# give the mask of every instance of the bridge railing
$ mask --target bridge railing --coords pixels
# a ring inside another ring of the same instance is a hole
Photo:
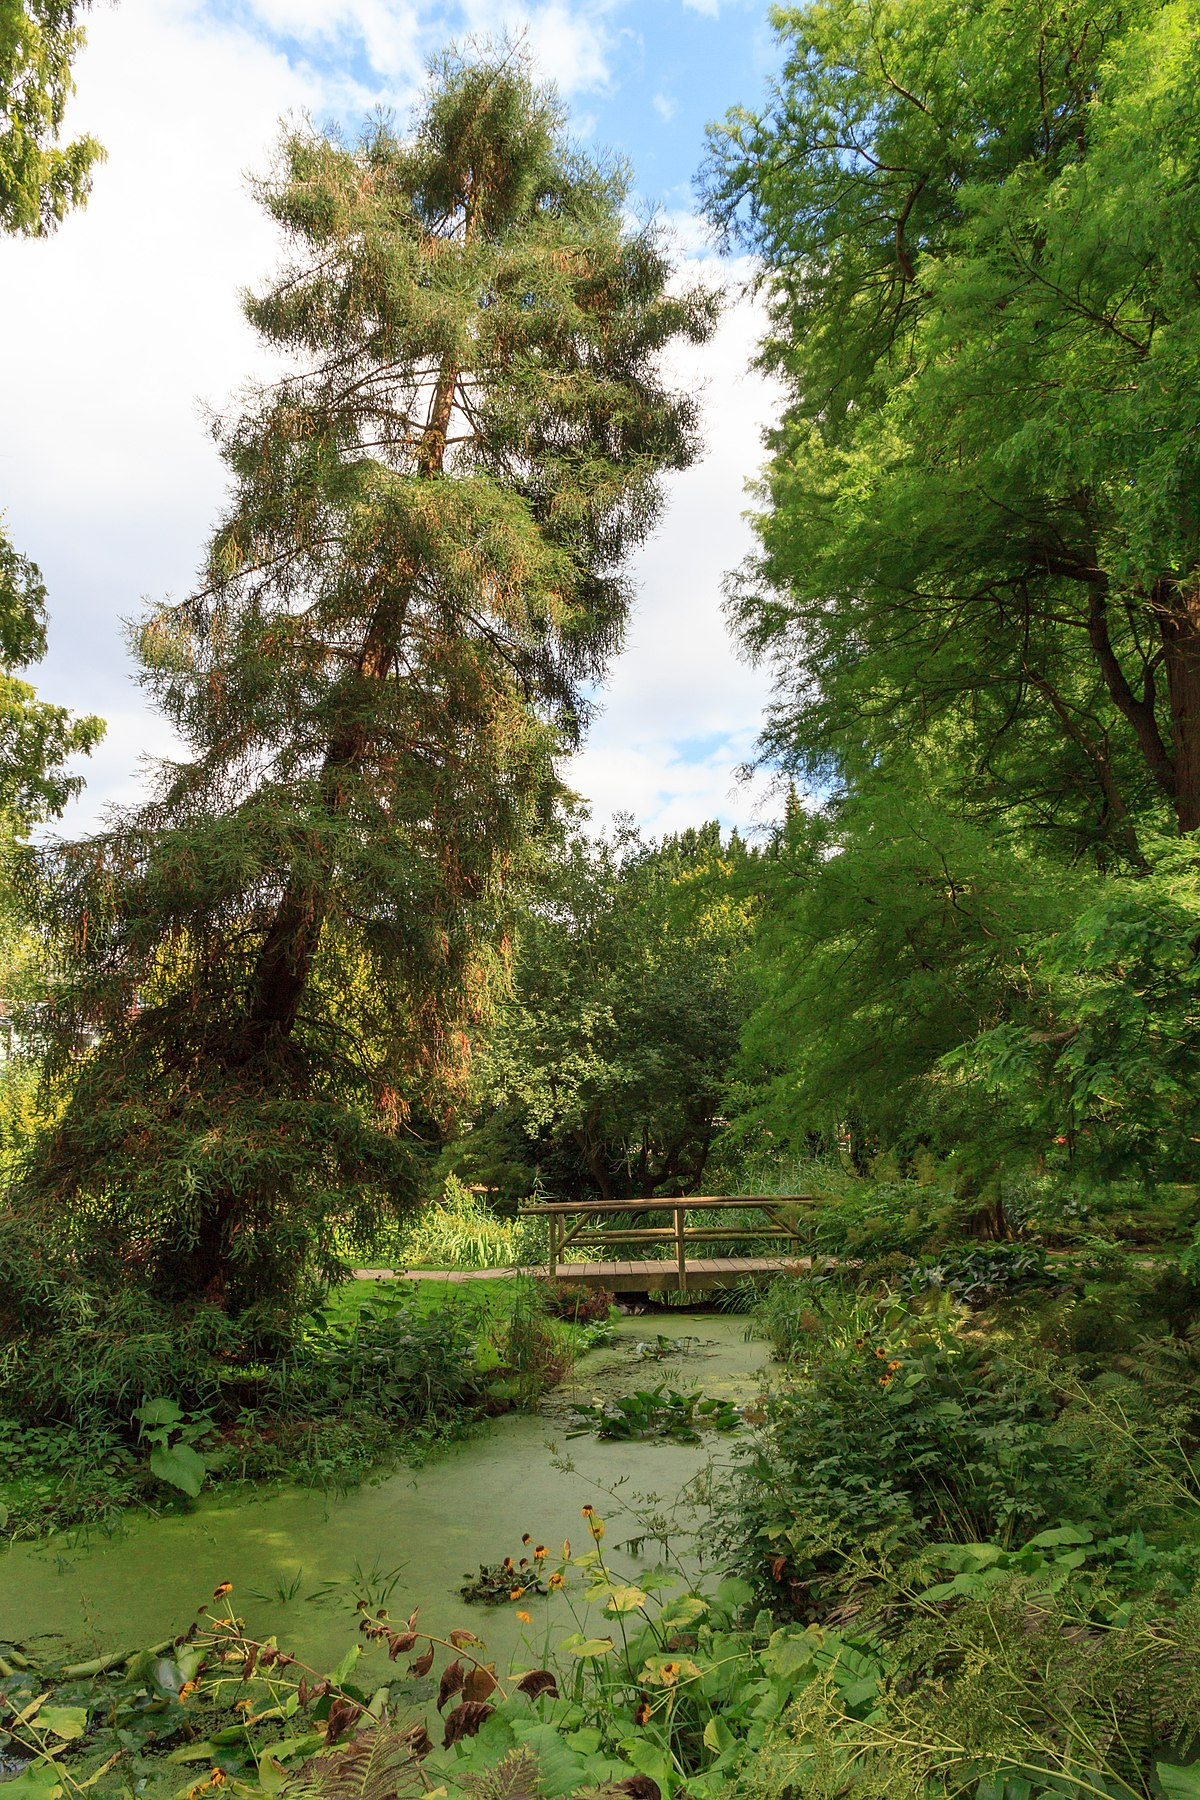
[[[687,1251],[690,1244],[741,1239],[759,1243],[768,1239],[802,1244],[802,1235],[795,1220],[784,1210],[816,1205],[817,1197],[808,1195],[708,1195],[666,1199],[649,1197],[624,1201],[538,1202],[521,1209],[522,1216],[545,1217],[549,1228],[548,1273],[555,1278],[565,1261],[565,1250],[605,1249],[640,1244],[657,1247],[672,1244],[681,1288],[687,1288]],[[688,1225],[688,1213],[713,1210],[735,1214],[755,1211],[764,1216],[765,1222],[711,1225]],[[671,1215],[669,1226],[634,1223],[649,1214]]]

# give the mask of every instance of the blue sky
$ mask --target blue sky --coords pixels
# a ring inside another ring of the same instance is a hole
[[[733,772],[750,757],[767,695],[766,677],[737,659],[721,620],[721,579],[749,550],[745,487],[761,462],[761,432],[779,406],[770,384],[746,371],[762,320],[744,285],[751,271],[705,254],[693,187],[708,121],[759,98],[777,56],[764,5],[754,0],[589,0],[188,0],[101,0],[92,8],[67,130],[92,130],[109,149],[90,203],[47,242],[0,241],[0,504],[14,539],[42,565],[51,597],[51,653],[35,679],[46,697],[108,718],[109,737],[88,765],[88,790],[65,824],[86,830],[110,802],[133,802],[146,787],[139,759],[177,749],[137,689],[122,627],[149,598],[186,593],[220,509],[225,478],[204,418],[263,367],[261,352],[238,310],[238,290],[267,279],[279,253],[272,228],[250,197],[246,175],[266,168],[280,117],[304,111],[353,126],[381,104],[403,116],[419,91],[426,57],[451,39],[523,35],[539,71],[557,83],[580,141],[631,160],[638,199],[667,213],[686,270],[728,287],[726,318],[712,345],[675,357],[669,375],[703,394],[707,451],[699,466],[670,480],[664,522],[630,568],[639,592],[625,650],[610,670],[600,715],[567,777],[591,802],[596,823],[628,810],[652,833],[717,816],[746,828],[775,811],[765,783],[738,785]]]

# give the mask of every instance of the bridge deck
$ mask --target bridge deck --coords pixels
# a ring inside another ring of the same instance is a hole
[[[688,1259],[685,1283],[681,1284],[678,1266],[673,1260],[655,1260],[567,1263],[559,1263],[554,1271],[556,1280],[609,1289],[616,1293],[645,1292],[655,1289],[709,1289],[731,1286],[745,1276],[760,1276],[784,1270],[808,1269],[811,1259],[804,1257],[793,1258],[762,1257]],[[551,1273],[546,1265],[472,1271],[353,1269],[354,1278],[441,1281],[454,1284],[520,1274],[545,1278]]]

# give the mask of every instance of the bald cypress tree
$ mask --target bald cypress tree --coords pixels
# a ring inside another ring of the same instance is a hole
[[[70,951],[50,1060],[61,1065],[89,1026],[102,1034],[79,1068],[68,1112],[30,1177],[30,1197],[52,1202],[166,1292],[221,1294],[234,1304],[281,1290],[338,1217],[403,1200],[414,1191],[413,1141],[452,1089],[503,949],[507,892],[556,789],[555,760],[586,722],[586,691],[620,641],[629,598],[621,561],[656,519],[660,470],[686,465],[695,450],[693,404],[664,387],[659,357],[678,334],[698,341],[711,327],[714,303],[704,293],[668,294],[669,265],[654,229],[628,225],[625,171],[590,162],[569,146],[558,106],[514,57],[443,60],[408,136],[381,125],[356,148],[310,130],[290,135],[262,200],[289,240],[290,260],[268,291],[247,301],[249,319],[288,364],[221,432],[234,486],[197,594],[154,610],[138,636],[144,681],[189,748],[186,758],[162,767],[154,796],[98,837],[54,851],[46,871],[49,909]]]

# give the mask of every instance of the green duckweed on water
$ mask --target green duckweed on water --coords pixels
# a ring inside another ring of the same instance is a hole
[[[759,1390],[763,1348],[745,1340],[745,1321],[731,1316],[667,1312],[624,1319],[613,1343],[590,1353],[538,1414],[509,1414],[415,1468],[401,1467],[343,1494],[294,1489],[262,1495],[202,1496],[187,1513],[130,1518],[112,1535],[68,1533],[39,1544],[14,1545],[5,1555],[0,1600],[0,1639],[22,1644],[39,1659],[98,1655],[151,1643],[183,1630],[220,1582],[231,1581],[250,1631],[273,1635],[306,1660],[321,1667],[342,1655],[360,1595],[398,1615],[418,1606],[432,1630],[469,1622],[501,1665],[571,1628],[552,1598],[523,1595],[518,1608],[531,1614],[530,1625],[517,1620],[518,1604],[466,1607],[459,1589],[481,1566],[520,1556],[523,1535],[555,1546],[582,1533],[581,1508],[588,1503],[605,1512],[610,1546],[643,1536],[648,1518],[673,1516],[679,1532],[671,1553],[686,1551],[689,1507],[685,1492],[710,1465],[729,1463],[734,1441],[706,1435],[699,1445],[602,1442],[590,1434],[568,1437],[572,1398],[585,1402],[664,1383],[743,1402]],[[654,1561],[664,1549],[648,1538],[637,1556]]]

